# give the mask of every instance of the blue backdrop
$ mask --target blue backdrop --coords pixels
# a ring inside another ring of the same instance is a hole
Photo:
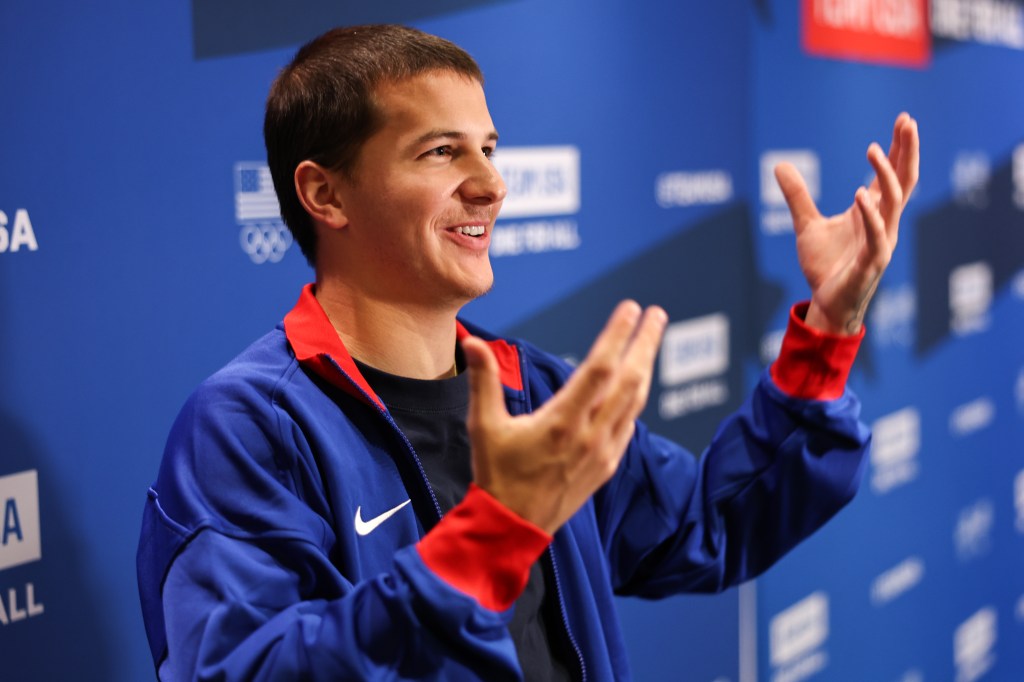
[[[312,275],[279,219],[267,178],[260,128],[268,85],[300,43],[333,25],[396,20],[442,35],[467,48],[485,69],[490,110],[503,138],[496,160],[511,189],[491,248],[498,286],[463,313],[481,325],[527,337],[557,353],[579,358],[619,297],[664,305],[672,317],[645,420],[699,453],[721,416],[735,407],[777,350],[789,304],[808,295],[796,262],[792,229],[769,169],[780,159],[802,168],[824,212],[841,211],[870,174],[864,151],[873,139],[886,145],[896,113],[908,109],[919,119],[923,145],[921,182],[905,213],[897,254],[878,292],[852,383],[876,438],[860,496],[843,513],[754,584],[717,596],[619,603],[636,679],[753,682],[757,680],[1017,680],[1024,677],[1024,8],[1023,0],[729,0],[704,4],[512,0],[241,2],[47,4],[6,0],[0,7],[0,489],[0,679],[140,680],[153,677],[137,599],[134,558],[143,501],[173,418],[193,387],[282,318]]]

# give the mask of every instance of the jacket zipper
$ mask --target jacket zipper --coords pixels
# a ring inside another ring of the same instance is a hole
[[[584,658],[575,638],[572,633],[569,623],[558,571],[557,562],[555,558],[554,543],[548,549],[549,556],[551,560],[555,591],[558,598],[559,609],[562,619],[563,626],[578,660],[582,677],[580,682],[586,682],[587,678],[587,673]]]
[[[423,482],[429,494],[432,501],[439,521],[443,518],[442,510],[420,460],[414,448],[407,437],[394,420],[390,413],[378,409],[395,431],[399,434],[411,455]]]
[[[326,356],[339,372],[349,383],[353,387],[363,395],[369,405],[372,405],[391,427],[401,438],[407,449],[410,453],[433,504],[438,520],[444,518],[441,508],[420,460],[411,443],[388,412],[379,405],[364,389],[354,382],[330,355]]]
[[[587,673],[585,661],[580,648],[574,636],[570,627],[555,554],[555,542],[554,539],[548,549],[548,554],[551,560],[552,574],[554,581],[554,588],[565,633],[573,650],[577,657],[582,682],[587,682]],[[528,388],[528,376],[525,359],[522,354],[518,354],[520,375],[523,379],[523,402],[524,408],[523,413],[530,413],[532,409]]]
[[[438,501],[417,454],[411,443],[388,412],[380,407],[363,389],[353,382],[331,357],[331,361],[339,371],[367,400],[399,435],[410,453],[430,496],[439,520],[444,517]],[[587,676],[584,658],[576,640],[570,628],[555,556],[553,543],[548,550],[552,565],[552,574],[554,578],[554,586],[558,601],[562,623],[579,664],[582,677],[580,682],[586,682]],[[521,371],[525,377],[524,369],[521,365]],[[524,362],[520,356],[520,365]]]

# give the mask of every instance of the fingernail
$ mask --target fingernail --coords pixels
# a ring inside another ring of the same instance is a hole
[[[666,311],[660,307],[654,306],[653,313],[657,322],[663,327],[667,324],[668,320],[668,316]]]

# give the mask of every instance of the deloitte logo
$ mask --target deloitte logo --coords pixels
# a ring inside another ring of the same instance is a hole
[[[293,242],[291,233],[281,220],[279,206],[268,165],[257,162],[238,162],[234,168],[236,220],[241,227],[239,239],[242,250],[257,264],[280,262]]]

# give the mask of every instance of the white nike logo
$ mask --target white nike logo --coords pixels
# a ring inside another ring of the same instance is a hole
[[[361,506],[357,508],[354,521],[355,523],[355,530],[358,535],[364,536],[370,533],[405,506],[411,502],[410,499],[383,513],[365,522],[361,517]]]

